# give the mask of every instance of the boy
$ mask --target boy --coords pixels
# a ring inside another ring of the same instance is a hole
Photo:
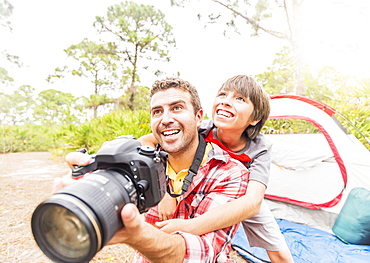
[[[214,103],[212,114],[213,122],[202,122],[201,132],[206,136],[206,141],[216,143],[233,157],[241,161],[250,170],[250,177],[246,194],[242,197],[191,220],[174,219],[156,224],[165,232],[182,231],[199,235],[241,222],[251,245],[265,248],[267,252],[271,262],[294,262],[284,238],[271,212],[263,200],[264,193],[268,183],[270,160],[270,151],[271,145],[260,132],[268,117],[270,112],[269,96],[250,76],[238,75],[226,81],[219,90]],[[160,216],[163,220],[170,219],[176,206],[176,200],[167,195],[159,205]],[[174,179],[172,184],[177,185]],[[146,139],[144,135],[142,143]]]

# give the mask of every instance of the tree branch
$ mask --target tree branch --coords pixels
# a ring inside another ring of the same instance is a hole
[[[292,41],[292,32],[290,20],[289,13],[287,7],[286,0],[284,0],[284,9],[285,13],[288,26],[289,30],[289,34],[290,33],[287,39],[290,41]]]
[[[220,1],[216,0],[212,0],[212,1],[221,5],[228,9],[237,15],[244,19],[254,27],[260,29],[269,34],[273,36],[278,38],[290,40],[289,36],[283,33],[271,30],[269,30],[263,27],[253,19],[242,14],[233,8],[228,5],[223,3]]]

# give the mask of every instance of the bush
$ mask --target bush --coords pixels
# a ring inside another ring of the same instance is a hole
[[[80,148],[86,148],[91,153],[95,153],[105,141],[112,140],[121,135],[132,135],[136,138],[151,132],[150,121],[150,116],[148,110],[139,110],[134,112],[130,111],[117,111],[109,113],[103,116],[91,120],[80,125],[58,125],[46,126],[30,124],[10,126],[6,125],[0,126],[0,152],[6,153],[11,152],[33,152],[50,151],[62,155]]]
[[[0,126],[0,130],[1,134],[0,139],[0,150],[2,153],[13,152],[36,152],[47,151],[58,146],[58,142],[55,136],[56,132],[59,128],[58,126],[46,126],[30,124],[24,125],[14,125],[16,126],[2,125]]]
[[[64,135],[62,141],[64,141],[64,150],[71,151],[81,148],[86,148],[90,154],[96,152],[105,141],[112,140],[121,135],[133,135],[136,139],[143,135],[151,132],[150,121],[150,116],[148,110],[138,110],[136,111],[117,111],[109,113],[101,117],[95,118],[78,126],[72,126],[64,127],[63,131]]]

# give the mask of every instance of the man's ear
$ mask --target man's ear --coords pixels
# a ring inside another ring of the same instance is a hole
[[[203,110],[201,109],[197,112],[196,117],[198,123],[197,125],[198,129],[201,125],[201,123],[203,119]]]
[[[257,124],[261,121],[259,120],[254,120],[256,121],[251,121],[250,124],[252,126],[258,125]]]

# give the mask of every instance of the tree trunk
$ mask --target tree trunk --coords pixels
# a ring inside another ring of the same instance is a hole
[[[304,96],[305,90],[304,83],[303,62],[302,41],[300,31],[301,33],[301,29],[300,14],[299,5],[296,0],[292,0],[293,21],[292,25],[292,37],[291,44],[292,42],[294,60],[295,70],[294,78],[296,94]]]

